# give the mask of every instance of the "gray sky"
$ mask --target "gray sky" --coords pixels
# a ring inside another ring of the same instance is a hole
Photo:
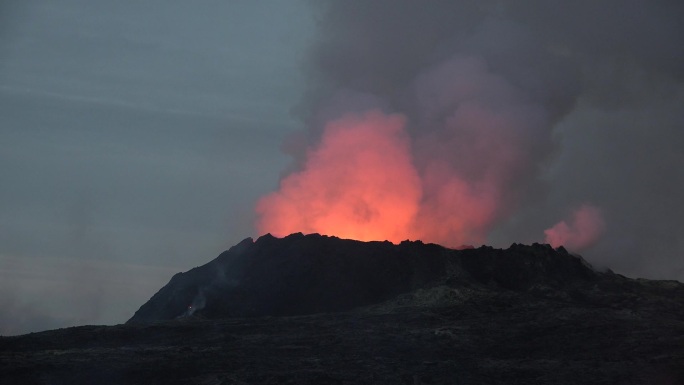
[[[502,248],[513,242],[543,241],[543,232],[586,201],[602,209],[607,227],[600,241],[582,254],[591,262],[628,275],[684,280],[684,172],[684,49],[683,9],[679,1],[526,1],[507,6],[507,2],[378,0],[320,1],[160,1],[31,0],[0,3],[0,307],[0,334],[10,334],[78,324],[123,322],[175,273],[205,263],[246,236],[254,236],[255,201],[278,187],[278,179],[293,169],[291,154],[301,167],[309,149],[316,144],[325,121],[345,113],[376,107],[406,116],[418,164],[430,164],[432,148],[424,132],[440,131],[440,117],[452,115],[449,85],[459,88],[458,75],[485,79],[480,102],[489,109],[504,103],[518,110],[539,110],[544,117],[522,146],[531,159],[515,172],[517,182],[498,185],[512,203],[504,205],[495,222],[485,227],[487,242]],[[435,91],[445,93],[443,111],[427,103]],[[444,155],[447,163],[470,157],[467,143],[456,157]],[[495,91],[506,90],[510,96],[500,98]],[[463,63],[481,63],[465,71]],[[478,166],[461,172],[478,174]]]
[[[4,312],[0,319],[0,332],[7,333],[80,323],[122,323],[175,273],[204,263],[252,233],[252,207],[256,198],[275,187],[288,159],[279,149],[285,134],[298,127],[289,110],[301,96],[301,61],[313,28],[309,13],[301,2],[207,1],[118,1],[54,0],[3,2],[0,50],[0,287]]]

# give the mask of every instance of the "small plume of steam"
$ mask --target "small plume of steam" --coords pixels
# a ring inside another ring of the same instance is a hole
[[[207,304],[207,293],[218,292],[228,287],[235,287],[239,285],[239,280],[223,268],[217,267],[212,278],[204,285],[197,288],[197,292],[191,302],[183,312],[183,313],[176,317],[178,319],[189,317],[205,308]]]
[[[589,204],[585,204],[573,212],[572,219],[568,222],[564,220],[556,224],[552,227],[544,231],[547,243],[554,247],[563,246],[577,252],[588,248],[596,244],[602,235],[605,229],[605,224],[601,210]]]
[[[193,300],[184,313],[176,318],[183,318],[192,316],[196,312],[202,309],[206,306],[206,297],[203,290],[201,288],[193,299]]]

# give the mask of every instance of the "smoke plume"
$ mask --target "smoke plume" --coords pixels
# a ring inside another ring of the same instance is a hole
[[[261,214],[258,230],[282,236],[299,231],[310,233],[316,232],[363,240],[387,239],[393,241],[405,239],[410,233],[413,219],[417,212],[421,194],[420,180],[412,163],[408,139],[404,129],[404,118],[397,115],[387,116],[378,111],[372,111],[360,116],[351,115],[329,123],[319,145],[308,154],[304,169],[288,176],[282,181],[280,190],[262,199],[256,209]]]
[[[572,213],[572,219],[568,222],[564,220],[556,224],[552,227],[544,231],[547,243],[554,247],[564,246],[576,251],[581,251],[591,246],[597,242],[602,234],[605,226],[602,215],[599,209],[590,205],[584,205]]]
[[[397,240],[412,238],[449,245],[543,240],[581,250],[596,245],[606,262],[623,253],[618,239],[600,240],[605,227],[613,238],[629,239],[633,230],[616,219],[627,209],[653,220],[653,213],[631,205],[642,188],[623,171],[629,162],[617,163],[641,144],[634,133],[652,130],[648,138],[656,145],[666,144],[665,136],[683,145],[683,115],[672,100],[684,101],[684,52],[679,47],[684,31],[678,18],[684,16],[684,7],[677,2],[659,1],[548,2],[531,0],[515,3],[488,1],[330,0],[311,4],[317,9],[318,35],[305,67],[309,76],[308,91],[296,111],[307,125],[286,144],[295,161],[292,171],[281,180],[278,190],[262,198],[257,205],[257,231],[283,235],[293,231],[315,232],[359,239]],[[664,125],[656,126],[634,120],[656,106]],[[652,193],[672,197],[684,192],[684,181],[676,177],[667,190],[657,190]],[[660,163],[645,158],[641,167],[631,167],[629,171],[654,178],[652,170]],[[572,218],[544,231],[547,225],[564,217],[563,213],[587,200],[595,205],[581,207]],[[668,233],[682,227],[671,212],[667,214]],[[667,152],[673,164],[684,165],[682,152]],[[605,151],[622,138],[623,155]],[[679,240],[668,253],[674,256],[683,249]],[[624,125],[624,131],[613,134],[610,127]],[[644,246],[658,241],[654,239],[642,239]],[[632,263],[644,257],[633,254]],[[681,202],[672,211],[682,212]]]

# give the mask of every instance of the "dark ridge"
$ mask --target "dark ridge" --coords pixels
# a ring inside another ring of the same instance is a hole
[[[475,249],[456,250],[417,241],[405,241],[398,245],[387,242],[364,242],[314,234],[308,235],[297,233],[280,239],[268,234],[255,241],[247,238],[205,265],[178,274],[135,313],[128,323],[168,320],[188,315],[210,318],[297,315],[344,311],[389,300],[401,294],[447,282],[451,286],[477,286],[496,287],[502,290],[524,291],[541,286],[565,290],[577,284],[588,284],[600,275],[579,257],[569,254],[564,248],[554,249],[547,245],[534,244],[530,246],[515,244],[505,250],[485,246]]]
[[[609,272],[596,272],[582,258],[546,245],[512,245],[505,250],[488,247],[458,250],[420,242],[361,242],[317,235],[294,234],[281,239],[266,235],[255,241],[249,237],[205,265],[176,275],[124,325],[84,326],[0,338],[0,384],[145,385],[215,384],[220,385],[271,384],[447,385],[540,384],[576,385],[595,384],[665,385],[684,384],[684,283],[633,279]]]

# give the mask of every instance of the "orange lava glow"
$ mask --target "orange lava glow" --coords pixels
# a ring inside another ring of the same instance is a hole
[[[404,130],[405,119],[399,115],[386,115],[378,111],[372,111],[360,116],[350,115],[339,120],[328,123],[319,145],[309,153],[303,170],[289,175],[281,181],[279,190],[261,198],[256,207],[259,217],[257,228],[261,234],[269,232],[276,236],[284,236],[293,232],[318,233],[360,240],[386,240],[397,242],[415,235],[412,229],[418,211],[421,198],[421,181],[413,165],[409,140]]]
[[[502,208],[501,190],[505,188],[501,173],[516,167],[517,159],[500,159],[512,150],[488,150],[487,159],[495,159],[500,166],[486,168],[475,180],[469,180],[449,162],[448,157],[433,156],[420,175],[413,160],[411,142],[405,130],[405,120],[401,114],[388,115],[376,110],[360,115],[351,114],[327,124],[321,142],[308,152],[303,169],[286,177],[281,181],[279,190],[260,199],[257,204],[257,229],[260,234],[269,233],[281,237],[295,232],[316,233],[360,240],[388,240],[395,243],[408,239],[432,242],[454,247],[484,242],[488,231],[501,214]],[[477,123],[488,128],[477,131],[482,138],[496,137],[497,123],[478,116]],[[432,148],[440,147],[430,137]]]
[[[475,57],[456,56],[436,66],[425,70],[415,80],[414,92],[417,112],[411,113],[410,128],[403,114],[387,114],[379,110],[348,114],[326,124],[319,142],[308,148],[302,168],[282,179],[278,190],[261,198],[256,205],[256,227],[259,234],[270,233],[280,237],[296,232],[317,233],[361,240],[388,240],[396,243],[408,239],[437,243],[450,247],[483,244],[497,225],[503,223],[519,210],[530,193],[538,190],[539,165],[546,160],[553,147],[548,113],[522,90],[488,69],[483,59]],[[546,231],[547,241],[554,245],[565,245],[576,250],[595,243],[604,229],[599,210],[587,205],[580,209],[570,223],[562,222]],[[339,109],[347,107],[344,103],[336,105]]]

